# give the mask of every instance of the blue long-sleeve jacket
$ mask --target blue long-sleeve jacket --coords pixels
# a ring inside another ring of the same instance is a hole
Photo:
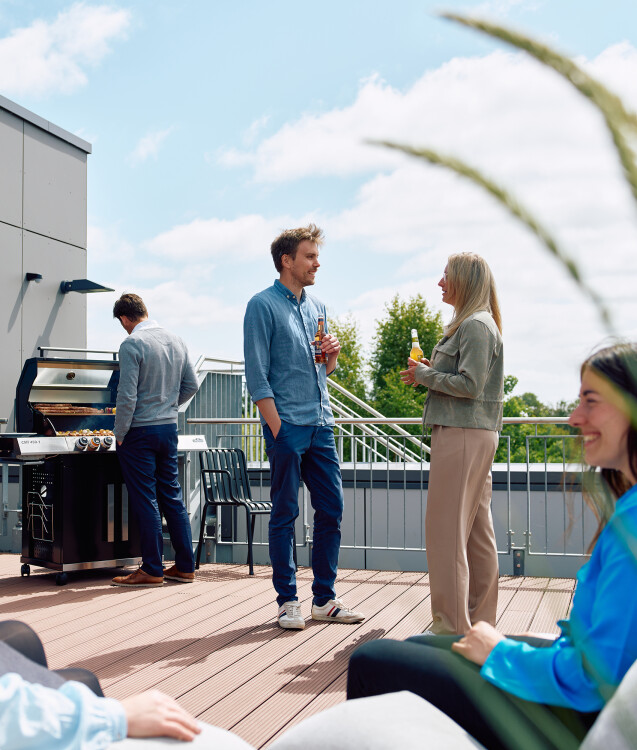
[[[562,623],[562,634],[550,648],[537,648],[509,639],[502,640],[492,651],[481,670],[482,676],[493,684],[524,699],[549,705],[566,706],[584,712],[600,710],[613,693],[630,667],[637,659],[637,485],[618,499],[615,511],[598,539],[589,562],[581,568],[577,576],[578,583],[569,620]]]

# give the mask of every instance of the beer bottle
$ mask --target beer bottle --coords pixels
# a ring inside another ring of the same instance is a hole
[[[324,316],[320,315],[318,317],[318,329],[315,335],[314,344],[314,359],[316,364],[323,364],[327,363],[327,355],[321,350],[321,343],[325,333],[324,326]]]
[[[419,344],[418,338],[418,334],[416,329],[411,329],[412,342],[412,346],[410,354],[410,358],[416,361],[420,362],[423,357],[423,352]]]

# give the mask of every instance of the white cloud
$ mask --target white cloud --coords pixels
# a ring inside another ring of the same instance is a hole
[[[243,216],[235,220],[213,219],[197,219],[187,224],[179,225],[143,243],[143,247],[154,256],[176,260],[197,260],[214,258],[245,259],[260,257],[267,253],[271,242],[278,233],[289,226],[297,226],[298,219],[283,216],[270,219],[255,214]],[[310,220],[300,219],[301,224]]]
[[[14,30],[10,35],[0,40],[0,90],[9,95],[30,95],[35,96],[60,92],[68,94],[85,85],[88,81],[86,69],[96,65],[110,52],[110,46],[113,41],[124,38],[130,25],[131,15],[129,11],[105,5],[87,5],[83,3],[76,3],[66,10],[60,12],[54,21],[35,20],[30,26]]]
[[[147,134],[140,139],[132,153],[129,155],[128,160],[131,164],[136,165],[141,163],[151,158],[156,160],[160,149],[166,139],[174,131],[174,125],[164,130],[151,132]]]
[[[503,177],[522,173],[522,178],[544,179],[550,167],[567,165],[587,171],[606,167],[608,138],[599,125],[601,121],[595,110],[558,75],[519,53],[496,51],[481,58],[456,58],[425,74],[410,88],[402,93],[375,76],[363,83],[352,105],[319,114],[306,114],[260,142],[253,150],[226,149],[218,158],[226,167],[252,165],[256,182],[290,181],[310,176],[347,176],[395,169],[402,162],[399,156],[380,147],[370,146],[367,140],[387,140],[429,146],[458,155]],[[586,66],[604,80],[625,87],[629,105],[637,105],[637,92],[631,83],[637,75],[637,50],[626,43],[612,47]]]
[[[506,371],[519,377],[521,391],[533,391],[546,400],[571,399],[577,392],[578,364],[606,334],[589,304],[535,238],[484,192],[449,172],[363,143],[365,138],[389,138],[456,153],[507,186],[538,215],[567,251],[576,257],[586,277],[613,308],[618,332],[637,338],[637,281],[635,208],[600,117],[588,103],[555,74],[523,56],[498,51],[481,58],[457,58],[424,75],[409,89],[401,92],[375,77],[364,82],[350,106],[315,115],[307,114],[246,149],[223,153],[224,164],[250,165],[256,181],[274,183],[321,175],[327,177],[360,176],[358,191],[331,213],[271,217],[253,213],[231,219],[205,216],[164,231],[133,248],[122,244],[119,279],[134,279],[158,308],[157,316],[178,330],[183,326],[194,354],[241,358],[243,305],[251,295],[268,284],[274,274],[268,252],[269,244],[281,229],[315,220],[328,235],[316,291],[336,316],[351,311],[361,323],[368,350],[385,303],[398,293],[405,297],[421,292],[433,307],[441,306],[437,283],[449,253],[468,250],[483,254],[495,272],[503,305]],[[615,87],[637,79],[637,50],[622,43],[583,65]],[[627,103],[635,108],[637,93],[626,84]],[[212,331],[205,330],[204,319],[212,321]],[[170,310],[186,310],[181,317]]]
[[[243,139],[244,145],[249,146],[255,141],[261,132],[266,126],[270,119],[270,115],[264,115],[252,122],[248,129],[244,132]]]

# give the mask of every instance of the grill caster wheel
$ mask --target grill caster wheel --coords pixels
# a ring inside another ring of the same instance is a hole
[[[57,573],[55,579],[56,586],[61,586],[66,585],[68,581],[68,577],[67,573],[63,572],[61,573]]]
[[[20,569],[21,577],[25,576],[25,574],[28,578],[30,575],[30,568],[29,564],[23,564]]]

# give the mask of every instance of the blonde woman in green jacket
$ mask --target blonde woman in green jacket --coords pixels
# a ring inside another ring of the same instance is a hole
[[[431,457],[425,525],[427,558],[430,579],[433,622],[432,631],[437,634],[465,634],[474,622],[483,621],[495,626],[498,586],[498,559],[491,512],[491,468],[502,423],[503,383],[503,353],[500,312],[493,275],[484,259],[472,253],[451,255],[439,284],[444,302],[453,306],[454,314],[444,336],[433,349],[431,360],[409,361],[409,368],[401,373],[402,382],[429,388],[423,418],[426,425],[431,427]]]

